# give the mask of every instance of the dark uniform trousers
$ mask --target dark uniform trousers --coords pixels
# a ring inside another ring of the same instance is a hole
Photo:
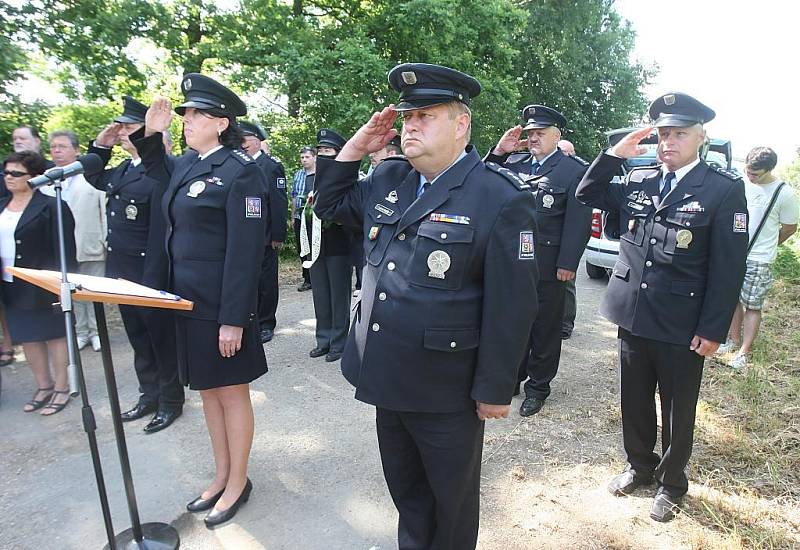
[[[398,543],[399,549],[469,550],[475,548],[479,521],[479,486],[484,423],[476,417],[476,403],[509,404],[516,381],[516,373],[536,312],[535,290],[538,277],[534,248],[536,228],[533,219],[534,202],[528,186],[508,170],[483,163],[473,148],[467,147],[466,156],[441,175],[418,199],[419,173],[404,159],[386,159],[364,180],[357,183],[359,163],[318,159],[316,212],[322,219],[363,228],[366,261],[362,289],[341,363],[343,375],[356,389],[356,399],[376,406],[377,433],[385,479],[399,512]],[[535,297],[528,303],[519,300],[520,293]],[[446,268],[434,263],[436,257],[447,260]]]
[[[279,283],[278,278],[279,252],[271,247],[271,241],[285,242],[286,236],[287,209],[288,205],[287,199],[285,171],[281,163],[262,153],[255,158],[256,162],[262,169],[266,177],[268,185],[267,204],[263,210],[268,213],[266,243],[259,279],[258,290],[258,322],[261,330],[267,329],[274,330],[276,326],[276,315],[279,298]]]
[[[400,412],[377,407],[376,412],[377,434],[384,474],[393,501],[399,512],[398,537],[398,550],[457,549],[469,549],[476,547],[479,524],[480,470],[485,422],[479,420],[473,409],[449,413]]]
[[[621,385],[621,406],[624,447],[631,469],[641,475],[648,476],[654,473],[657,480],[668,494],[677,497],[687,493],[688,481],[684,471],[691,455],[696,406],[702,377],[704,358],[684,345],[672,344],[635,336],[626,330],[619,328],[619,349]],[[657,385],[660,397],[662,424],[662,454],[661,458],[653,452],[658,431],[654,396]]]
[[[499,156],[489,153],[484,160],[498,163],[517,173],[534,187],[536,198],[535,218],[539,230],[536,243],[539,272],[541,278],[537,288],[539,311],[531,331],[529,352],[519,365],[518,377],[520,382],[528,378],[524,387],[526,396],[545,400],[550,394],[550,384],[557,374],[561,352],[561,335],[564,315],[565,283],[557,280],[556,273],[559,268],[576,271],[581,256],[590,235],[591,210],[575,199],[575,191],[588,165],[580,158],[567,156],[557,149],[554,153],[546,159],[535,174],[531,174],[532,157],[529,153]]]
[[[574,328],[577,312],[576,279],[571,280],[566,282],[565,289],[564,312],[562,327],[562,333],[571,334]]]
[[[164,186],[145,174],[142,164],[133,167],[129,159],[114,167],[86,178],[96,188],[107,193],[108,239],[107,277],[121,278],[151,286],[160,286],[145,277],[147,266],[158,255],[153,248],[163,246],[163,229],[158,210]],[[184,402],[184,391],[178,378],[177,354],[175,343],[174,314],[168,310],[120,305],[119,310],[128,339],[134,352],[134,365],[139,385],[140,399],[143,403],[154,404],[165,410],[179,408]],[[88,152],[97,154],[107,163],[112,150],[97,147],[92,144]]]
[[[702,161],[688,171],[669,194],[660,200],[661,167],[633,169],[622,183],[611,182],[623,160],[601,153],[587,172],[576,193],[579,199],[590,205],[610,212],[618,219],[620,236],[620,256],[612,271],[601,310],[605,317],[619,326],[619,349],[623,434],[624,446],[631,469],[643,476],[655,475],[667,494],[678,497],[686,493],[688,486],[685,469],[691,454],[696,406],[705,358],[688,349],[695,334],[716,343],[724,341],[743,280],[747,242],[747,210],[743,184],[738,176],[715,170]],[[662,457],[654,452],[658,432],[654,398],[656,386],[661,396],[662,430]]]
[[[339,353],[343,352],[347,338],[350,319],[350,310],[352,287],[352,278],[350,252],[351,232],[341,226],[333,225],[323,230],[320,254],[310,269],[316,325],[315,335],[317,347]]]

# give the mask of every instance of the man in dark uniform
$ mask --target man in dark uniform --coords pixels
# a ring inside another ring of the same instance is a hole
[[[262,343],[269,342],[273,337],[276,324],[276,313],[279,295],[278,290],[278,252],[282,247],[286,237],[288,205],[285,171],[282,165],[262,151],[261,144],[267,137],[265,131],[258,125],[242,120],[239,125],[244,135],[243,148],[257,163],[266,176],[269,186],[265,210],[268,214],[266,244],[259,285],[259,296],[258,313],[260,329],[260,336]]]
[[[603,315],[618,325],[623,438],[629,469],[612,480],[608,489],[617,496],[628,495],[637,487],[652,483],[654,475],[659,486],[649,515],[656,521],[670,521],[689,485],[684,470],[691,454],[696,407],[705,357],[712,355],[725,338],[743,279],[748,238],[747,211],[743,181],[736,175],[709,167],[697,154],[705,139],[703,124],[715,118],[714,111],[688,95],[672,92],[656,99],[648,110],[654,124],[629,134],[610,150],[597,156],[578,188],[577,197],[588,205],[620,215],[620,256],[611,277],[602,308]],[[610,183],[624,160],[646,151],[639,143],[652,132],[653,125],[659,130],[658,155],[663,165],[632,170],[621,184]],[[662,456],[653,452],[657,437],[657,422],[654,395],[657,384],[660,396],[662,424]]]
[[[164,232],[159,207],[165,187],[145,173],[138,153],[128,137],[143,126],[147,107],[129,96],[125,96],[123,113],[99,134],[89,149],[89,153],[97,153],[106,164],[110,159],[113,146],[119,144],[131,157],[115,167],[85,178],[96,188],[107,193],[108,243],[108,255],[106,263],[106,277],[124,279],[152,286],[155,281],[146,280],[145,273],[155,256],[153,249],[163,247]],[[119,309],[128,338],[134,352],[134,364],[141,394],[136,405],[122,414],[122,421],[132,421],[153,413],[157,413],[143,430],[150,434],[168,427],[182,412],[184,393],[178,377],[174,322],[173,314],[166,310],[119,305]]]
[[[338,223],[318,220],[320,234],[318,255],[315,260],[314,247],[314,221],[309,217],[305,217],[307,234],[312,247],[310,272],[316,323],[316,346],[308,353],[313,359],[324,355],[327,362],[335,362],[341,358],[346,340],[350,318],[351,288],[352,275],[351,271],[350,252],[352,245],[352,231]],[[317,138],[317,158],[335,158],[347,141],[334,130],[325,128],[318,131]]]
[[[378,438],[385,478],[399,514],[398,545],[400,549],[474,550],[478,532],[480,470],[485,418],[506,418],[536,308],[520,297],[534,296],[538,275],[536,262],[534,200],[529,186],[508,170],[494,163],[484,164],[469,142],[471,126],[470,100],[480,92],[480,83],[470,76],[439,65],[402,64],[389,71],[389,82],[400,94],[400,103],[379,111],[349,140],[335,161],[319,159],[315,210],[324,218],[363,226],[366,261],[362,291],[342,362],[343,375],[356,387],[356,399],[376,406]],[[369,177],[357,183],[359,165],[364,155],[382,149],[397,134],[393,128],[398,112],[403,116],[402,147],[407,158],[389,158],[378,165]]]
[[[541,279],[537,289],[539,312],[531,332],[529,355],[520,363],[519,374],[520,382],[528,378],[524,385],[525,397],[519,411],[522,416],[529,416],[539,412],[551,391],[550,383],[556,375],[560,359],[562,339],[561,334],[567,281],[574,280],[579,262],[590,235],[592,211],[575,199],[575,191],[588,165],[580,158],[563,154],[556,146],[567,123],[564,116],[556,110],[540,105],[529,105],[522,110],[523,125],[518,125],[508,130],[485,160],[501,164],[517,173],[533,187],[536,199],[535,221],[538,227],[537,262]],[[527,145],[528,153],[511,154],[522,146]],[[527,131],[527,140],[520,142],[520,134]]]

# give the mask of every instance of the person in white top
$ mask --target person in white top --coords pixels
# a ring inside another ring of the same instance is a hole
[[[769,147],[756,147],[750,151],[746,158],[746,177],[745,188],[748,206],[750,246],[746,264],[746,273],[740,295],[740,303],[734,314],[726,343],[721,352],[731,352],[741,345],[738,351],[728,364],[734,368],[743,368],[747,362],[747,356],[758,334],[762,316],[762,310],[767,293],[773,282],[771,266],[777,255],[777,247],[796,232],[800,209],[796,192],[772,173],[777,163],[777,154]]]
[[[107,223],[105,207],[106,201],[106,194],[94,188],[79,174],[66,179],[63,185],[62,198],[68,205],[75,219],[75,238],[77,250],[78,271],[83,274],[98,276],[105,276]],[[75,302],[76,329],[78,348],[81,349],[90,343],[95,351],[100,351],[101,347],[92,302]],[[80,153],[78,138],[75,132],[60,130],[50,133],[49,138],[50,153],[57,167],[65,166],[75,161]],[[55,196],[54,190],[49,186],[41,188],[43,193]]]

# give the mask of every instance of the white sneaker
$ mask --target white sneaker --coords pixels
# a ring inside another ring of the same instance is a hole
[[[100,339],[98,335],[95,335],[90,338],[92,349],[96,352],[102,351],[101,350],[101,344]]]
[[[737,354],[728,362],[728,366],[735,370],[742,369],[747,366],[747,356],[744,354]]]
[[[86,347],[89,343],[89,337],[87,336],[77,336],[76,341],[77,339],[77,346],[78,350],[81,350]]]
[[[719,355],[728,353],[732,352],[736,350],[739,345],[731,340],[726,340],[726,342],[720,345],[716,353]]]

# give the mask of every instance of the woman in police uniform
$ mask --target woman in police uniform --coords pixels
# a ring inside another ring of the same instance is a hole
[[[246,106],[235,94],[214,80],[199,74],[186,75],[181,86],[186,100],[174,110],[183,118],[185,142],[193,150],[175,159],[166,156],[161,136],[170,126],[172,111],[169,100],[158,97],[147,111],[144,128],[131,136],[149,176],[170,181],[161,204],[166,220],[166,254],[162,279],[168,288],[183,298],[194,301],[193,311],[176,314],[178,360],[181,379],[185,385],[200,391],[216,464],[216,475],[201,495],[187,505],[189,512],[211,510],[204,520],[211,529],[232,518],[238,509],[249,497],[252,485],[247,476],[247,464],[253,436],[254,422],[248,384],[268,371],[259,335],[256,316],[258,279],[265,243],[265,218],[261,209],[266,203],[267,182],[257,164],[241,150],[242,136],[234,117],[246,115]]]

